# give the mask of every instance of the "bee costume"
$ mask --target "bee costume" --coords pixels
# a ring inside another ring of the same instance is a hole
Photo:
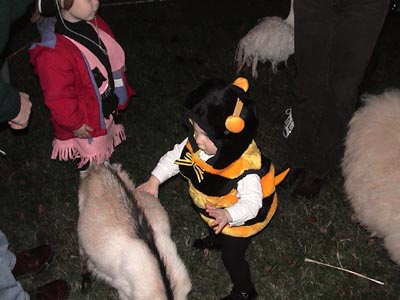
[[[207,202],[218,208],[225,208],[232,217],[232,223],[224,227],[220,234],[215,235],[212,229],[209,237],[195,241],[194,247],[198,241],[203,242],[207,239],[215,241],[220,248],[222,261],[231,279],[233,286],[232,292],[221,300],[249,300],[256,299],[257,293],[251,279],[251,273],[249,265],[246,259],[246,251],[251,241],[251,237],[261,231],[270,221],[276,211],[278,199],[274,187],[281,182],[288,171],[276,176],[273,164],[262,155],[254,140],[258,123],[255,112],[255,106],[246,93],[248,86],[247,80],[239,77],[232,85],[221,80],[210,80],[205,83],[188,95],[184,105],[185,120],[190,130],[189,137],[164,155],[152,173],[161,183],[180,172],[189,182],[189,191],[195,207],[204,221],[210,226],[214,219],[204,210]],[[216,146],[216,151],[214,155],[207,154],[199,148],[194,137],[194,121]],[[215,299],[215,297],[205,296],[205,299]]]
[[[283,180],[287,173],[287,170],[276,177],[273,164],[265,158],[258,148],[254,140],[257,124],[254,105],[246,94],[248,83],[245,78],[239,78],[231,85],[218,81],[210,81],[190,94],[185,103],[185,115],[189,123],[196,122],[207,134],[218,149],[215,156],[206,161],[199,158],[199,150],[193,136],[193,132],[189,136],[187,143],[180,157],[175,163],[179,165],[180,172],[189,182],[189,192],[195,206],[201,217],[209,225],[213,220],[205,210],[205,203],[210,203],[218,208],[225,208],[233,205],[238,201],[236,188],[238,181],[250,174],[257,174],[261,179],[263,197],[262,206],[256,217],[247,221],[242,226],[227,226],[222,230],[223,234],[235,237],[249,237],[261,231],[269,222],[276,211],[278,199],[274,187]]]

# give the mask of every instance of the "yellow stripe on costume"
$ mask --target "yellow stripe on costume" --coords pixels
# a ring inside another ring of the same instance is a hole
[[[209,203],[213,205],[217,208],[222,208],[229,207],[236,203],[238,199],[236,195],[237,194],[237,190],[236,189],[232,189],[227,195],[221,197],[215,196],[216,197],[206,195],[197,190],[189,180],[189,193],[191,197],[193,202],[196,206],[200,208],[205,209],[205,203]]]

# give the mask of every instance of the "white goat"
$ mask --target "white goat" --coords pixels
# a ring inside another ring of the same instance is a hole
[[[359,222],[367,227],[372,233],[384,238],[384,244],[394,262],[400,265],[400,90],[391,90],[379,95],[372,95],[364,96],[363,105],[354,115],[349,124],[349,129],[345,143],[345,153],[342,165],[343,174],[345,179],[345,190],[349,200],[355,212],[355,216]]]
[[[120,165],[94,165],[81,175],[79,191],[79,211],[78,234],[81,258],[83,263],[82,291],[85,292],[90,286],[90,271],[116,289],[121,300],[186,300],[191,288],[191,282],[186,269],[177,252],[176,246],[170,236],[170,226],[167,214],[158,199],[144,192],[137,191],[128,174],[122,170]]]
[[[270,17],[266,17],[260,20],[257,25],[253,28],[240,40],[236,49],[235,60],[237,63],[237,73],[239,73],[244,66],[248,67],[252,66],[252,75],[255,79],[258,77],[257,68],[258,61],[264,63],[268,61],[271,62],[273,73],[276,73],[278,64],[283,61],[286,62],[290,55],[294,54],[294,23],[293,0],[292,0],[289,14],[287,18],[283,20],[282,18],[276,16]]]

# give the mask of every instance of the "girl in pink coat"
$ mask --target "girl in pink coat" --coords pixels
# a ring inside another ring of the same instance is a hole
[[[46,16],[55,14],[56,18],[45,18],[39,26],[41,34],[41,42],[32,46],[30,51],[31,61],[39,78],[43,93],[44,101],[50,112],[50,120],[53,126],[54,132],[52,159],[67,160],[79,159],[78,169],[86,169],[90,162],[101,164],[109,159],[116,146],[126,139],[123,126],[118,123],[118,111],[125,108],[128,104],[130,97],[136,93],[127,83],[124,71],[125,58],[124,51],[114,38],[113,34],[108,26],[100,17],[96,15],[99,4],[99,0],[41,0],[39,4],[39,11]]]

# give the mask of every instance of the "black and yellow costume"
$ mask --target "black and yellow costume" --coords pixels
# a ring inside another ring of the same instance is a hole
[[[207,202],[218,208],[227,208],[239,201],[237,194],[237,183],[249,174],[257,174],[261,179],[263,197],[262,206],[255,217],[238,226],[225,226],[220,234],[216,236],[221,247],[221,258],[229,274],[234,286],[231,295],[235,294],[236,299],[255,299],[257,294],[251,280],[251,274],[249,266],[245,258],[245,253],[250,243],[252,236],[259,232],[269,223],[277,208],[278,199],[274,188],[286,175],[287,171],[275,177],[274,165],[262,155],[254,140],[258,123],[256,116],[254,103],[250,100],[247,94],[248,83],[246,79],[240,77],[232,85],[220,80],[210,80],[189,94],[185,102],[185,112],[187,124],[191,131],[187,143],[182,152],[180,158],[175,161],[182,175],[188,180],[190,195],[202,219],[209,225],[214,220],[206,213],[205,206]],[[215,155],[205,161],[200,158],[200,151],[193,136],[193,121],[197,124],[207,135],[217,148]],[[223,299],[234,299],[230,296]]]
[[[216,169],[211,165],[199,158],[199,150],[190,137],[183,151],[180,159],[176,161],[180,168],[181,173],[189,182],[189,192],[197,210],[204,221],[209,224],[213,221],[205,210],[205,206],[206,202],[210,203],[218,208],[225,208],[234,204],[239,200],[236,196],[236,190],[237,182],[247,175],[252,174],[258,174],[261,180],[263,195],[263,204],[256,217],[250,220],[246,221],[244,225],[231,227],[227,225],[222,231],[223,234],[236,237],[246,237],[254,235],[263,229],[269,222],[276,211],[278,199],[275,190],[275,185],[280,181],[282,176],[275,177],[273,164],[267,159],[262,154],[253,140],[243,154],[235,161],[225,168],[221,169]]]

